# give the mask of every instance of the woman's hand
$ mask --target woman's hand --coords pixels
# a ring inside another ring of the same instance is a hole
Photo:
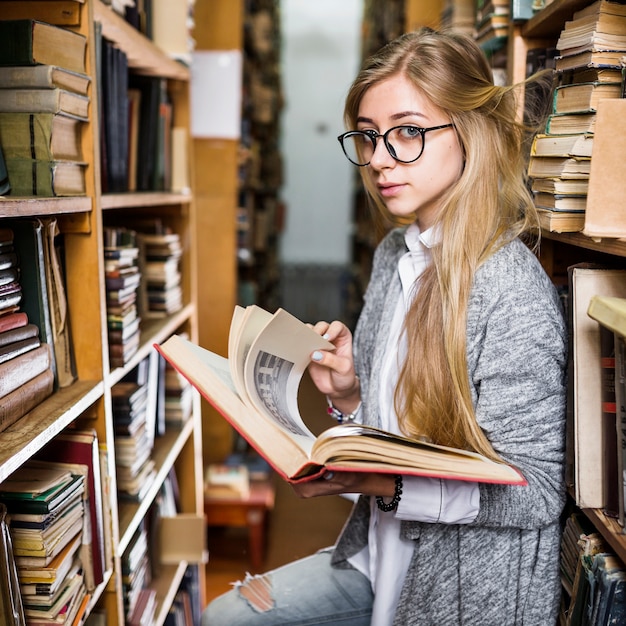
[[[395,475],[360,472],[326,472],[320,479],[291,484],[298,498],[310,498],[320,496],[352,493],[388,497],[392,497],[395,492]]]
[[[352,350],[352,334],[346,325],[338,321],[334,321],[331,323],[319,322],[312,328],[335,345],[335,351],[316,351],[311,355],[312,361],[309,367],[310,376],[319,391],[329,397],[338,409],[348,413],[357,406],[360,398],[360,388],[358,379],[355,374]]]

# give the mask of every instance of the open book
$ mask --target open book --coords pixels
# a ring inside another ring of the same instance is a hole
[[[368,471],[407,474],[496,483],[525,485],[526,481],[518,470],[508,465],[492,461],[476,453],[409,439],[359,424],[343,424],[331,427],[316,437],[303,422],[298,410],[297,395],[302,377],[310,362],[310,354],[317,349],[333,349],[332,345],[304,323],[282,309],[272,314],[254,305],[244,308],[236,306],[231,325],[227,359],[175,335],[156,348],[230,423],[269,463],[287,481],[294,482],[319,477],[326,471]]]

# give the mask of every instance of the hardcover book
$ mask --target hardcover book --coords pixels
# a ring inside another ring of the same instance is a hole
[[[0,21],[0,66],[32,65],[43,64],[60,66],[84,74],[86,69],[85,62],[86,38],[81,34],[65,28],[32,19],[22,19]]]
[[[72,71],[65,68],[48,65],[36,65],[32,66],[24,66],[0,67],[0,88],[23,89],[47,89],[58,88],[84,95],[86,95],[91,79],[89,75]]]
[[[327,471],[367,471],[411,474],[463,480],[523,485],[527,483],[518,470],[506,464],[493,462],[474,452],[456,449],[399,436],[368,426],[352,423],[331,427],[316,438],[303,421],[298,411],[297,394],[302,375],[310,362],[310,354],[317,349],[332,349],[332,344],[321,337],[308,326],[281,308],[273,315],[256,306],[235,307],[229,338],[229,359],[224,358],[175,335],[156,348],[235,428],[273,467],[285,479],[292,482],[317,478]]]
[[[0,139],[6,159],[30,159],[54,161],[56,160],[83,161],[83,155],[81,143],[81,131],[84,123],[76,118],[62,114],[42,113],[0,113]]]
[[[47,89],[6,89],[0,89],[0,112],[11,113],[64,113],[78,118],[84,121],[88,120],[90,97],[59,88]]]

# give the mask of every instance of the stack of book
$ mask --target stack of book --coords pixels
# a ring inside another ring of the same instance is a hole
[[[10,531],[27,623],[39,626],[50,624],[72,624],[86,609],[89,596],[84,581],[84,571],[79,555],[84,525],[85,513],[83,505],[85,487],[84,476],[55,466],[29,462],[21,467],[3,483],[0,489],[0,499],[5,505],[10,517]]]
[[[503,0],[479,0],[476,10],[475,31],[475,38],[478,44],[484,48],[489,50],[493,50],[500,47],[507,36],[510,22],[510,2]]]
[[[182,247],[179,235],[170,231],[156,234],[138,233],[137,237],[141,251],[143,283],[142,288],[142,315],[149,317],[162,317],[173,314],[181,309],[183,305],[182,298],[181,275],[179,266],[182,253]]]
[[[561,543],[561,566],[564,592],[562,600],[561,616],[565,621],[561,622],[569,625],[580,624],[594,624],[603,625],[624,623],[626,615],[626,570],[621,560],[609,549],[601,536],[596,532],[587,533],[587,525],[581,514],[574,513],[567,519]]]
[[[125,228],[104,228],[105,277],[107,306],[107,323],[109,343],[109,356],[112,367],[123,367],[138,350],[140,336],[140,318],[138,314],[137,299],[138,290],[141,282],[141,272],[138,264],[139,254],[135,232]]]
[[[48,302],[40,223],[27,220],[0,229],[0,431],[5,430],[51,394],[54,386],[54,355],[51,344],[50,313]]]
[[[156,474],[154,461],[151,457],[154,444],[156,400],[155,377],[156,357],[147,357],[111,389],[115,435],[114,439],[118,496],[120,500],[141,502],[154,480]]]
[[[82,127],[88,122],[90,98],[88,94],[90,79],[86,73],[85,58],[86,39],[83,35],[65,28],[29,19],[0,21],[0,113],[0,142],[4,154],[12,196],[69,196],[86,194],[85,165],[81,144]]]
[[[151,581],[152,575],[148,549],[148,535],[144,519],[135,533],[130,542],[129,546],[122,556],[121,560],[122,564],[123,597],[126,622],[136,615],[136,610],[139,605],[142,590],[146,589]],[[152,620],[143,623],[150,624]]]
[[[542,225],[547,230],[561,232],[581,231],[584,226],[597,106],[601,99],[622,97],[621,59],[626,55],[626,5],[604,0],[597,1],[573,14],[573,19],[567,22],[557,42],[558,54],[555,59],[556,83],[551,114],[549,115],[544,133],[535,138],[531,151],[529,174]]]

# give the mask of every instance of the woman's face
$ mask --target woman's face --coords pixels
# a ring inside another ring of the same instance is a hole
[[[463,154],[455,129],[448,127],[427,132],[424,137],[424,147],[422,155],[413,163],[402,163],[395,160],[388,151],[381,137],[377,139],[376,148],[367,167],[367,173],[391,214],[398,217],[414,217],[422,231],[432,226],[440,209],[442,196],[459,179],[463,166]],[[444,112],[434,105],[403,75],[396,75],[370,88],[360,102],[356,128],[363,131],[372,130],[382,135],[390,128],[403,125],[425,128],[447,124],[451,121]]]

